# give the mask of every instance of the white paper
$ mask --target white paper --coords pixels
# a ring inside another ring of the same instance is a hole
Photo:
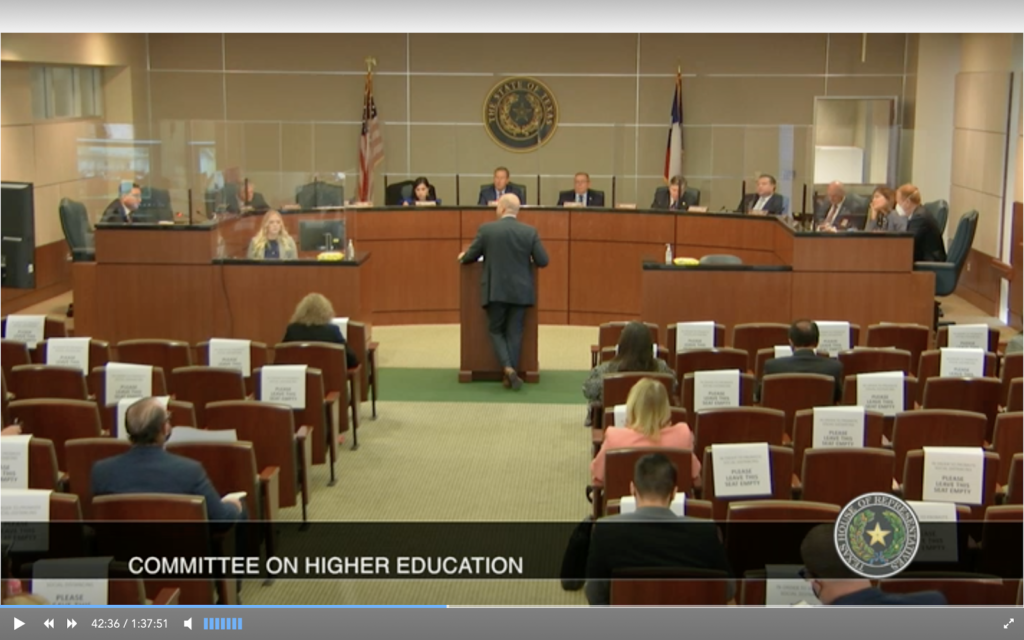
[[[180,443],[197,442],[238,442],[237,433],[235,429],[222,430],[212,429],[208,430],[195,428],[186,426],[177,426],[172,428],[171,436],[169,442],[176,444]]]
[[[879,412],[886,416],[893,416],[904,410],[905,404],[904,390],[905,392],[904,375],[902,371],[893,371],[889,372],[865,373],[857,375],[857,405],[867,410]]]
[[[956,562],[958,558],[958,537],[956,524],[958,520],[956,507],[955,503],[941,502],[906,501],[914,511],[920,524],[920,545],[914,561],[919,562]]]
[[[108,580],[104,579],[33,579],[32,586],[32,594],[45,598],[51,605],[67,606],[108,605]]]
[[[623,404],[619,404],[614,406],[614,418],[613,427],[627,427],[627,405]]]
[[[809,582],[800,577],[799,572],[802,566],[796,565],[766,565],[766,606],[812,606],[821,604],[815,595]]]
[[[710,349],[715,347],[715,323],[711,321],[704,321],[700,322],[680,322],[676,324],[676,353],[689,350],[704,349]]]
[[[776,358],[789,357],[793,355],[793,350],[791,346],[787,345],[778,345],[774,347],[774,357]]]
[[[843,321],[816,321],[819,331],[819,342],[818,349],[827,352],[830,357],[837,358],[840,351],[850,350],[850,323]]]
[[[152,366],[144,365],[111,362],[106,365],[105,382],[105,404],[113,404],[124,398],[144,398],[152,395]]]
[[[208,344],[208,359],[210,367],[226,368],[240,371],[245,378],[251,375],[251,340],[235,339],[211,338]]]
[[[837,406],[833,407],[813,407],[813,427],[812,448],[863,448],[865,435],[865,409],[861,406]]]
[[[260,400],[284,404],[294,409],[304,409],[306,396],[306,365],[268,365],[261,368]]]
[[[940,353],[940,377],[984,377],[985,350],[980,349],[941,348]]]
[[[769,447],[767,443],[745,443],[741,444],[716,444],[711,447],[714,470],[714,484],[716,497],[721,498],[741,496],[766,496],[772,494],[772,482],[769,455]]]
[[[90,337],[77,337],[73,338],[52,338],[46,341],[46,365],[73,367],[81,370],[85,376],[89,374],[89,367]]]
[[[686,497],[684,493],[677,493],[670,505],[670,509],[678,516],[681,517],[685,515],[685,509]],[[632,496],[625,496],[620,498],[619,509],[620,514],[633,513],[636,511],[636,499]]]
[[[35,348],[36,344],[44,339],[45,321],[47,316],[43,315],[28,315],[14,314],[7,316],[5,329],[4,338],[20,341],[25,343],[31,348]]]
[[[16,435],[0,437],[0,489],[29,489],[29,450],[32,434]]]
[[[21,489],[3,489],[0,493],[0,522],[4,523],[0,530],[0,536],[4,545],[11,545],[11,550],[21,552],[49,551],[49,538],[50,500],[51,490]]]
[[[129,437],[126,420],[127,412],[132,405],[143,398],[137,397],[135,398],[123,398],[118,401],[115,416],[116,419],[114,436],[122,440],[128,441]],[[170,400],[170,396],[163,396],[155,398],[160,402],[166,411]]]
[[[740,407],[740,386],[741,372],[737,370],[721,370],[719,371],[699,371],[694,373],[694,411],[699,411],[705,409],[723,407]]]
[[[955,324],[947,326],[947,347],[951,348],[980,349],[984,351],[988,351],[988,341],[989,329],[988,325],[982,324],[972,324],[964,325]]]
[[[346,342],[348,339],[347,331],[350,318],[348,317],[336,317],[331,320],[331,323],[339,327],[341,333]]]
[[[221,498],[225,500],[235,499],[239,501],[244,501],[247,496],[247,492],[243,491],[238,491],[227,494]]]
[[[932,447],[924,446],[923,495],[924,501],[945,502],[973,505],[981,505],[983,501],[984,449],[980,447]]]

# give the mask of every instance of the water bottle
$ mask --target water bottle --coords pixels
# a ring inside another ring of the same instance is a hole
[[[355,251],[353,241],[349,238],[346,251],[346,258],[349,260],[355,260]]]
[[[671,243],[666,243],[665,258],[665,265],[673,265],[673,253]]]

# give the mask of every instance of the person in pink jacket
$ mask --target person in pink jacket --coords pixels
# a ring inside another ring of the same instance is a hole
[[[660,447],[692,450],[694,446],[694,436],[686,423],[670,424],[671,414],[668,394],[663,384],[650,378],[644,378],[635,384],[628,395],[626,414],[627,426],[623,428],[610,427],[606,429],[602,446],[590,466],[593,486],[604,486],[606,453],[610,450],[639,447]],[[692,473],[694,485],[699,486],[701,465],[695,454],[692,459]]]

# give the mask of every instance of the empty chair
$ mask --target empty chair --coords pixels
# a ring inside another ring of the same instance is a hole
[[[267,347],[265,343],[256,341],[250,341],[250,372],[243,372],[245,383],[246,395],[251,395],[255,393],[255,383],[252,374],[255,370],[267,364]],[[199,365],[207,366],[211,365],[209,358],[209,341],[204,341],[196,344],[196,354]]]
[[[9,406],[9,417],[21,421],[22,432],[53,441],[60,469],[66,470],[65,444],[68,440],[101,436],[101,422],[98,408],[94,402],[82,400],[32,399],[14,401]]]
[[[668,326],[665,343],[666,348],[672,353],[676,353],[680,350],[677,345],[677,323],[670,323]],[[721,323],[715,323],[714,328],[714,347],[725,347],[725,326]]]
[[[839,514],[841,507],[831,503],[818,503],[805,500],[801,501],[783,500],[760,500],[756,501],[738,501],[729,503],[727,511],[727,520],[731,522],[742,521],[758,522],[765,521],[804,522],[813,522],[824,523],[833,522]]]
[[[699,409],[695,405],[695,373],[685,375],[681,381],[682,391],[681,403],[688,413],[688,417],[687,422],[694,425],[696,420],[695,414]],[[756,382],[753,375],[742,373],[739,377],[740,392],[739,394],[740,406],[754,406],[754,395],[756,387]]]
[[[730,370],[734,369],[744,373],[749,358],[747,352],[738,349],[728,348],[715,348],[683,351],[676,354],[674,366],[678,379],[682,379],[686,374],[699,371]]]
[[[96,462],[125,453],[130,449],[131,445],[128,440],[105,437],[90,437],[70,439],[63,445],[67,462],[66,471],[68,475],[68,491],[78,496],[80,500],[84,516],[87,521],[93,519],[92,507],[93,499],[91,480],[92,468]]]
[[[369,340],[369,327],[361,322],[349,321],[348,325],[347,348],[351,349],[362,366],[361,395],[360,401],[364,402],[368,400],[371,402],[371,416],[376,419],[376,403],[378,395],[377,356],[378,343]]]
[[[904,469],[902,487],[904,500],[918,501],[922,500],[923,490],[924,450],[915,450],[907,453]],[[984,451],[984,462],[982,501],[981,505],[971,505],[972,519],[981,519],[984,513],[985,506],[994,504],[996,491],[996,480],[1000,464],[999,455],[993,452]]]
[[[911,357],[911,366],[915,368],[910,373],[915,373],[920,354],[931,347],[931,329],[927,326],[915,324],[875,324],[868,327],[865,346],[877,348],[893,348],[908,351]]]
[[[978,413],[953,410],[918,410],[898,413],[895,419],[893,431],[892,447],[896,456],[895,471],[897,478],[902,474],[907,454],[911,451],[928,446],[948,446],[979,447],[983,446],[985,436],[986,422],[984,415]]]
[[[1022,371],[1022,365],[1024,365],[1024,353],[1019,353],[1008,354],[1003,357],[1000,369],[1000,377],[1002,385],[1001,400],[1006,403],[1013,379],[1024,377],[1024,371]]]
[[[745,575],[752,570],[763,569],[768,564],[802,564],[800,546],[807,532],[817,524],[834,522],[840,510],[838,505],[803,501],[763,499],[749,501],[741,500],[728,503],[726,512],[725,545],[730,566],[735,573]],[[765,526],[764,522],[779,523]],[[764,598],[762,594],[760,604],[764,604]]]
[[[106,366],[102,366],[93,368],[90,374],[89,388],[94,390],[97,403],[104,405],[110,404],[117,401],[112,397],[108,397],[106,386]],[[163,396],[168,395],[168,390],[164,370],[159,367],[153,367],[151,375],[151,396]]]
[[[53,317],[47,316],[44,321],[44,328],[43,339],[67,337],[66,320],[62,317]],[[0,318],[0,334],[6,337],[6,327],[7,317]],[[36,345],[28,345],[29,349],[34,349]]]
[[[16,366],[28,365],[32,363],[32,359],[27,345],[23,342],[10,339],[4,338],[0,340],[0,359],[2,359],[2,364],[3,372],[6,377],[10,377],[12,369]]]
[[[778,323],[747,323],[734,325],[733,330],[731,347],[748,352],[748,363],[745,371],[756,372],[756,364],[755,359],[758,352],[762,349],[772,349],[776,346],[788,345],[788,337],[789,325]]]
[[[770,495],[760,496],[739,496],[718,498],[715,493],[713,458],[713,447],[705,448],[702,469],[702,499],[707,500],[713,504],[714,520],[725,520],[729,503],[739,501],[758,501],[767,499],[782,500],[791,500],[791,483],[793,471],[793,450],[785,446],[769,445],[769,462],[772,484],[772,491]]]
[[[610,322],[599,325],[598,343],[595,345],[591,345],[591,368],[598,365],[600,351],[604,348],[615,347],[618,343],[623,330],[629,322]],[[654,344],[659,344],[659,329],[657,325],[645,322],[644,324],[650,329],[652,342]]]
[[[981,542],[982,552],[980,567],[984,572],[1007,578],[1020,578],[1019,569],[1022,563],[1021,525],[1024,518],[1024,508],[1016,503],[998,506],[988,506],[985,511]]]
[[[87,400],[89,396],[85,377],[80,369],[73,367],[32,364],[17,366],[12,369],[9,382],[11,391],[18,399],[50,398],[76,400]]]
[[[1010,464],[1010,470],[1007,487],[1005,502],[1008,504],[1022,504],[1022,499],[1024,499],[1024,454],[1019,453],[1014,455]]]
[[[84,204],[67,198],[61,198],[58,209],[62,228],[71,256],[71,260],[75,262],[91,262],[95,260],[95,242],[94,231],[90,225],[88,213]]]
[[[725,572],[699,569],[632,569],[614,573],[610,588],[610,605],[615,606],[647,606],[693,605],[720,606],[726,604],[730,580]]]
[[[306,521],[306,513],[309,500],[309,467],[311,463],[311,437],[316,437],[306,425],[295,427],[292,411],[287,405],[255,401],[224,401],[207,404],[207,428],[212,429],[234,429],[240,440],[252,442],[255,450],[257,468],[280,467],[280,505],[285,508],[297,505],[296,495],[301,495],[302,519]]]
[[[925,383],[925,390],[921,407],[928,409],[947,409],[976,412],[986,415],[988,427],[984,438],[990,442],[999,405],[1000,381],[996,378],[951,378],[937,377],[928,379]]]
[[[358,449],[359,407],[360,409],[362,365],[348,370],[346,362],[346,347],[339,344],[311,342],[294,342],[290,343],[280,343],[275,346],[274,364],[302,364],[322,371],[327,403],[338,402],[342,409],[336,412],[338,419],[337,432],[346,432],[351,424],[353,435],[352,449]],[[336,460],[337,439],[333,438],[329,446],[332,464]]]
[[[768,374],[761,380],[761,406],[784,411],[786,418],[786,433],[792,438],[793,420],[796,412],[800,410],[834,405],[836,383],[834,377],[818,374]]]
[[[603,487],[594,487],[593,500],[596,518],[604,515],[608,501],[631,495],[630,487],[637,461],[645,455],[655,453],[667,456],[676,468],[676,488],[679,493],[689,493],[692,488],[692,450],[657,447],[637,447],[622,449],[614,449],[607,452],[605,467],[605,475]]]
[[[838,359],[843,365],[844,376],[865,373],[895,371],[901,371],[908,376],[915,372],[912,366],[912,357],[909,351],[885,348],[869,348],[851,349],[840,353]]]
[[[242,374],[239,370],[204,366],[189,366],[173,370],[171,374],[171,388],[175,390],[176,399],[192,402],[200,429],[206,427],[205,407],[210,402],[246,399],[245,384]]]
[[[695,453],[699,459],[703,459],[703,454],[706,447],[716,444],[763,442],[778,445],[782,445],[785,429],[785,414],[781,411],[756,407],[736,407],[728,408],[704,409],[696,413],[695,428]]]
[[[191,346],[185,341],[137,339],[120,341],[117,345],[117,358],[118,362],[148,365],[161,368],[164,372],[168,374],[177,368],[191,366],[192,362]],[[174,387],[170,387],[170,393],[175,393]]]
[[[1024,394],[1024,378],[1019,377],[1013,379],[1009,385],[1009,389],[1005,403],[1006,410],[1012,412],[1018,412],[1024,410],[1024,400],[1021,399]]]
[[[51,440],[39,437],[32,437],[29,442],[28,477],[28,489],[34,489],[60,491],[64,489],[66,475],[60,472],[54,444]]]
[[[904,387],[902,412],[914,409],[918,398],[918,382],[915,377],[904,376],[903,381]],[[857,375],[844,377],[844,389],[841,405],[855,406],[859,404]],[[894,415],[886,415],[883,419],[883,435],[891,439],[894,420]]]
[[[989,327],[988,332],[988,342],[987,351],[995,354],[998,350],[1000,335],[999,329],[994,327]],[[936,349],[949,346],[949,330],[947,326],[940,326],[936,333]]]
[[[861,495],[874,492],[887,493],[892,489],[895,456],[892,451],[879,448],[811,448],[804,451],[802,473],[802,499],[817,502],[844,505]]]
[[[814,409],[798,410],[794,417],[792,443],[794,451],[794,468],[798,474],[802,474],[804,453],[812,447],[814,440]],[[864,441],[861,446],[877,448],[882,447],[882,438],[884,430],[884,417],[881,413],[873,411],[864,411]]]
[[[934,377],[939,377],[941,372],[941,352],[938,350],[930,350],[922,353],[919,361],[917,375],[919,381],[917,402],[923,403],[923,399],[925,384],[928,379]],[[984,376],[989,377],[996,376],[998,361],[995,352],[989,352],[985,354],[983,370]]]
[[[943,572],[904,572],[897,578],[889,578],[878,582],[882,591],[892,593],[911,593],[925,591],[941,591],[950,606],[988,606],[1013,604],[1012,591],[1008,591],[1002,580],[995,576],[963,573]]]
[[[1024,429],[1022,429],[1022,421],[1024,421],[1024,413],[1019,411],[1008,413],[998,414],[993,434],[991,448],[999,454],[1001,462],[999,477],[997,481],[1000,486],[1007,487],[1010,475],[1010,465],[1006,462],[1012,460],[1015,455],[1024,452]]]
[[[109,343],[106,341],[94,339],[90,339],[89,344],[89,369],[96,366],[102,366],[108,363],[111,359],[111,351]],[[44,340],[38,344],[37,348],[32,353],[33,362],[37,364],[47,364],[47,357],[49,340]]]

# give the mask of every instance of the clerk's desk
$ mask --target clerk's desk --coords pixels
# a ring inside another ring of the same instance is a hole
[[[789,322],[797,316],[823,320],[848,320],[863,327],[880,322],[932,323],[934,275],[912,272],[912,236],[889,234],[799,234],[775,217],[717,213],[686,213],[642,210],[523,207],[518,219],[537,228],[551,259],[548,268],[538,270],[538,323],[588,325],[643,317],[664,326],[683,320],[716,320],[729,326],[742,322]],[[114,341],[137,337],[163,337],[201,341],[213,336],[242,337],[276,343],[299,297],[313,290],[329,296],[338,313],[378,325],[449,323],[459,322],[460,270],[455,256],[468,246],[480,225],[496,218],[493,207],[391,207],[284,213],[285,228],[297,239],[301,220],[342,218],[358,252],[374,256],[351,264],[214,264],[212,255],[244,256],[246,245],[259,228],[260,216],[242,216],[192,228],[97,227],[97,263],[75,263],[76,334]],[[643,264],[663,262],[665,243],[672,243],[675,256],[699,257],[720,252],[735,255],[752,267],[778,267],[767,285],[757,270],[645,269]],[[79,268],[96,270],[91,278],[78,278]],[[82,297],[94,299],[94,308],[79,307]],[[102,312],[103,322],[89,321]],[[132,249],[136,241],[148,249]]]

